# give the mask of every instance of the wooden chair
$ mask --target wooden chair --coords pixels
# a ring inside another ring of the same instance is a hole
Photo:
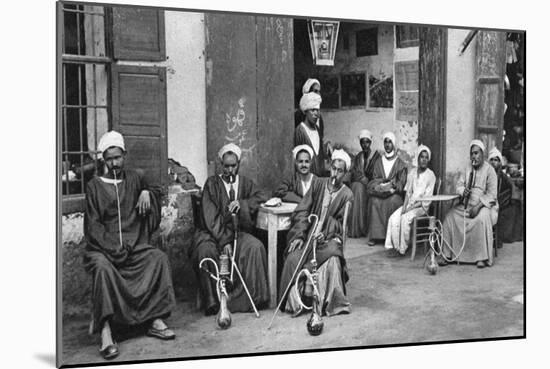
[[[440,213],[439,208],[440,204],[435,205],[432,203],[430,207],[432,209],[427,214],[418,216],[414,218],[412,223],[411,230],[411,261],[415,259],[417,244],[422,243],[425,252],[425,246],[429,239],[429,236],[431,232],[430,225],[430,219],[435,217],[434,210],[435,206],[439,207],[437,213]],[[436,188],[435,195],[438,195],[439,193],[442,181],[439,178],[436,182]],[[432,212],[432,215],[428,214]]]

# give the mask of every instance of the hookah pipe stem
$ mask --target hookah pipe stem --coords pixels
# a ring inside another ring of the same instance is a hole
[[[303,246],[303,250],[297,265],[284,292],[281,296],[280,300],[275,310],[267,329],[271,329],[272,325],[277,314],[288,292],[293,284],[294,279],[298,272],[298,269],[301,267],[303,258],[305,257],[306,253],[314,235],[318,222],[318,216],[312,213],[308,217],[308,221],[312,223],[313,230],[310,233],[308,238]]]
[[[238,222],[237,215],[236,213],[232,213],[232,217],[234,232],[234,238],[233,251],[231,256],[232,262],[231,266],[230,279],[232,283],[233,281],[233,276],[234,266],[236,262],[237,247],[238,229]]]
[[[231,267],[230,278],[231,282],[233,282],[234,266],[236,261],[235,258],[237,250],[238,227],[238,222],[237,215],[234,211],[231,215],[232,216],[232,220],[234,232],[234,236],[233,249],[232,255],[230,255],[232,260]],[[235,175],[231,174],[230,177],[230,182],[231,184],[235,183],[236,179]],[[235,197],[230,200],[235,201]]]
[[[122,236],[121,223],[121,217],[119,192],[118,189],[117,178],[115,170],[113,170],[114,182],[115,189],[117,200],[117,209],[118,221],[119,235],[119,239],[120,245],[122,248],[123,244]]]

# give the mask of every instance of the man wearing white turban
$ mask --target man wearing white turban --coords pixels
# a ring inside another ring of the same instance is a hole
[[[295,171],[292,177],[284,180],[274,192],[272,196],[280,198],[283,202],[299,203],[311,187],[312,182],[319,178],[312,173],[311,172],[311,160],[314,155],[313,149],[307,145],[299,145],[292,150],[294,161]]]
[[[456,259],[460,262],[471,263],[476,263],[477,267],[482,268],[493,264],[493,237],[492,226],[497,223],[499,205],[497,201],[498,189],[498,180],[494,168],[484,160],[485,144],[479,140],[473,140],[470,145],[470,164],[465,176],[461,176],[457,184],[456,191],[461,197],[461,202],[450,210],[443,223],[443,250],[448,258]],[[445,260],[440,260],[440,265],[446,264]]]
[[[416,157],[417,167],[414,167],[408,175],[405,190],[405,199],[402,207],[398,208],[389,218],[385,243],[385,247],[388,251],[388,256],[404,255],[408,247],[412,220],[416,217],[425,213],[430,205],[429,201],[420,202],[417,198],[421,197],[433,195],[436,179],[435,175],[432,170],[428,168],[428,164],[431,158],[431,151],[427,146],[421,145],[418,148]]]
[[[367,186],[372,177],[373,173],[374,163],[380,155],[378,151],[371,149],[372,139],[372,133],[366,129],[362,129],[359,135],[359,142],[362,150],[354,157],[353,163],[350,171],[344,183],[349,184],[354,196],[354,201],[349,216],[349,236],[354,238],[365,237],[367,233],[367,211],[368,199]]]
[[[303,251],[304,244],[311,225],[308,220],[309,214],[316,214],[319,218],[320,230],[316,237],[317,243],[316,255],[318,268],[319,304],[322,308],[321,314],[329,316],[341,313],[350,313],[350,303],[346,296],[345,284],[348,278],[342,243],[344,239],[343,220],[346,204],[353,201],[353,196],[350,190],[343,182],[344,176],[349,169],[351,158],[342,150],[335,150],[332,156],[330,178],[321,178],[313,182],[311,188],[296,208],[292,220],[292,226],[287,237],[287,247],[285,251],[286,258],[284,262],[280,285],[280,295],[284,292],[289,283],[295,283],[291,278],[294,270],[305,267],[311,270],[312,251],[309,244],[302,265],[298,264]],[[286,303],[282,305],[284,310],[295,315],[299,314],[303,311],[299,301],[300,297],[295,288],[291,288],[288,296],[279,295],[279,299],[286,298]],[[312,286],[307,282],[301,281],[299,290],[303,300],[311,299]]]
[[[321,96],[321,86],[320,82],[316,79],[312,78],[308,78],[302,87],[302,95],[313,92]],[[295,120],[295,127],[305,120],[305,116],[303,111],[300,108],[296,109],[294,118]],[[319,118],[316,124],[321,136],[323,136],[324,130],[324,123],[321,114],[319,114]]]
[[[368,246],[374,246],[377,240],[383,240],[386,236],[388,221],[390,217],[403,203],[404,190],[407,179],[407,166],[399,157],[397,152],[395,134],[388,132],[383,135],[384,153],[373,163],[373,171],[372,180],[368,182],[367,190],[369,197],[368,203],[367,224]]]
[[[305,119],[296,127],[294,135],[294,144],[297,146],[305,144],[313,148],[314,156],[312,159],[311,172],[318,176],[322,176],[325,175],[325,159],[327,152],[331,152],[330,143],[324,143],[322,131],[320,131],[317,124],[320,114],[319,109],[322,101],[321,96],[313,92],[311,92],[303,95],[300,101],[300,109],[305,113]]]
[[[195,233],[193,246],[190,251],[192,263],[198,277],[203,306],[206,315],[213,315],[217,313],[220,307],[217,295],[216,281],[212,280],[207,272],[199,268],[200,261],[205,258],[211,258],[217,261],[222,253],[231,256],[233,252],[232,242],[237,231],[237,253],[235,259],[255,305],[259,308],[266,305],[269,300],[269,293],[266,276],[266,252],[262,243],[251,234],[255,228],[255,222],[258,209],[261,203],[267,199],[266,195],[256,186],[252,180],[239,174],[239,169],[241,154],[241,150],[236,144],[229,144],[222,147],[218,153],[222,170],[221,175],[214,175],[208,178],[203,188],[201,203],[201,216]],[[231,312],[247,312],[253,310],[242,284],[237,278],[234,283],[228,299],[228,307]],[[215,274],[213,267],[209,264],[205,267]],[[233,222],[233,215],[237,220],[237,230]]]
[[[92,275],[92,328],[94,332],[101,331],[101,343],[100,354],[106,359],[112,359],[119,353],[117,344],[112,340],[111,323],[130,325],[151,323],[147,335],[166,340],[175,338],[175,334],[166,326],[163,319],[169,316],[175,304],[175,300],[169,262],[165,253],[150,244],[152,233],[159,227],[161,215],[159,189],[146,183],[144,178],[135,171],[124,168],[126,152],[123,138],[120,133],[113,131],[107,133],[101,138],[98,146],[106,166],[106,173],[95,177],[88,182],[86,192],[86,206],[84,220],[84,232],[86,243],[84,266]]]

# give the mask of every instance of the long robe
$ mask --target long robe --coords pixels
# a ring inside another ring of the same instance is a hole
[[[311,172],[319,177],[323,177],[327,175],[327,172],[325,168],[325,147],[324,143],[323,132],[316,127],[319,137],[319,149],[316,154],[314,148],[314,155],[311,159]],[[305,144],[313,148],[313,145],[307,133],[304,123],[299,125],[295,128],[294,139],[294,146]]]
[[[493,264],[493,237],[492,226],[496,223],[498,218],[497,185],[497,176],[493,167],[485,161],[477,170],[466,210],[468,210],[482,202],[483,206],[475,218],[464,217],[465,208],[462,203],[455,205],[446,216],[443,225],[444,251],[448,258],[460,253],[458,260],[460,262],[474,263],[480,261],[486,261],[489,266]],[[461,177],[457,185],[457,194],[463,194],[467,184],[465,178],[470,178],[471,168],[465,177]],[[464,230],[466,238],[462,252],[460,252],[464,238]],[[449,251],[449,246],[453,251]]]
[[[301,270],[304,266],[311,271],[312,248],[308,246],[305,256],[302,261],[302,265],[297,265],[304,250],[295,250],[287,255],[287,250],[294,239],[302,239],[305,246],[311,226],[307,218],[311,214],[316,214],[321,221],[323,204],[328,205],[326,209],[326,215],[320,229],[325,239],[317,244],[316,254],[319,276],[319,286],[321,309],[322,315],[333,315],[344,312],[349,312],[350,304],[345,294],[345,283],[348,279],[343,251],[343,220],[346,202],[353,202],[353,195],[350,189],[344,185],[335,193],[330,201],[326,196],[330,196],[327,189],[329,178],[323,178],[314,182],[311,188],[296,208],[292,218],[292,226],[287,237],[287,247],[284,252],[286,256],[281,277],[279,292],[281,298],[287,286],[291,281],[292,274],[297,267]],[[301,309],[297,301],[298,296],[294,287],[286,298],[285,310],[296,315],[300,313]]]
[[[413,168],[408,176],[406,187],[407,201],[391,215],[388,223],[385,244],[386,249],[395,249],[404,255],[408,247],[410,237],[411,223],[415,217],[425,214],[430,205],[431,201],[425,201],[421,203],[416,200],[420,197],[433,195],[436,179],[435,175],[432,170],[428,168],[423,172],[419,174],[417,168]],[[401,214],[403,206],[410,209],[406,213]]]
[[[215,313],[219,307],[215,281],[203,270],[199,270],[199,264],[202,259],[208,257],[219,262],[219,257],[225,245],[229,244],[233,245],[234,237],[234,230],[231,212],[227,209],[230,201],[222,179],[217,175],[208,178],[203,189],[201,203],[201,220],[194,237],[194,244],[190,251],[192,263],[199,280],[199,285],[206,313]],[[237,199],[241,205],[238,214],[237,258],[236,262],[254,302],[258,308],[266,304],[269,300],[269,292],[267,282],[267,268],[266,251],[263,244],[256,238],[250,234],[254,229],[257,212],[261,203],[266,200],[266,196],[249,178],[239,175],[239,185],[237,193]],[[233,289],[229,293],[228,307],[231,312],[247,312],[253,310],[242,284],[234,273]],[[202,265],[213,273],[216,273],[211,263],[206,263]]]
[[[498,197],[499,211],[497,225],[498,223],[498,235],[499,243],[506,242],[514,242],[514,238],[513,234],[514,228],[514,224],[517,218],[517,213],[515,204],[512,201],[512,195],[515,185],[509,176],[501,171],[497,173],[498,187]]]
[[[304,191],[299,174],[295,173],[291,178],[283,180],[283,181],[277,188],[273,193],[273,197],[279,197],[284,202],[296,203],[300,203],[305,194]],[[314,181],[315,181],[319,178],[313,174],[311,181],[310,190]]]
[[[363,150],[355,156],[349,175],[349,180],[345,181],[349,186],[352,191],[354,197],[354,201],[349,213],[349,236],[355,238],[364,237],[367,233],[367,212],[368,200],[367,185],[372,178],[375,160],[381,155],[375,150],[370,150],[366,154]]]
[[[372,240],[381,239],[385,239],[389,217],[402,205],[407,177],[407,165],[397,156],[393,162],[392,169],[387,177],[385,173],[382,160],[382,156],[379,156],[373,165],[373,179],[367,184],[367,191],[369,196],[367,218],[368,227],[367,232],[367,237]],[[386,192],[378,191],[377,186],[384,183],[390,183],[395,190],[393,194]]]
[[[120,245],[117,201],[114,183],[105,183],[100,177],[95,177],[88,182],[86,192],[86,206],[84,222],[84,233],[86,241],[86,251],[84,257],[84,266],[92,275],[93,330],[98,331],[108,319],[114,323],[132,325],[144,323],[156,318],[168,317],[175,304],[175,300],[170,267],[166,254],[150,245],[151,234],[160,225],[160,203],[158,197],[159,193],[155,188],[149,187],[135,171],[125,170],[121,176],[122,180],[118,185],[120,204],[120,214],[123,246]],[[140,192],[145,189],[150,190],[151,210],[147,216],[139,216],[136,207]]]

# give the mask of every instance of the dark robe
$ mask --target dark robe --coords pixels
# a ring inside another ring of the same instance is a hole
[[[387,178],[385,174],[382,159],[382,155],[379,155],[373,165],[373,172],[372,179],[367,186],[367,191],[369,196],[367,218],[367,236],[370,240],[385,239],[388,221],[393,212],[399,208],[403,203],[405,188],[407,177],[407,166],[399,157],[395,158],[393,166]],[[379,191],[376,186],[385,183],[390,183],[395,190],[393,194],[389,192]]]
[[[343,220],[346,202],[353,202],[353,194],[347,186],[343,185],[328,206],[326,217],[320,229],[324,236],[324,241],[318,243],[316,253],[318,268],[322,269],[324,263],[333,257],[339,262],[334,264],[340,273],[336,277],[334,273],[325,273],[330,276],[339,278],[339,283],[320,281],[320,285],[331,286],[340,286],[341,291],[326,291],[327,300],[321,301],[323,314],[331,315],[350,308],[345,295],[345,283],[348,279],[343,251]],[[308,220],[309,214],[316,214],[320,220],[325,192],[329,178],[320,178],[313,183],[310,189],[294,211],[292,218],[292,226],[287,237],[287,246],[285,250],[286,259],[285,259],[279,287],[279,300],[291,280],[292,275],[304,250],[295,250],[287,256],[287,251],[294,239],[303,239],[305,248],[311,225]],[[312,249],[308,244],[308,250],[298,270],[305,267],[311,270]]]
[[[105,320],[110,319],[113,323],[133,325],[144,323],[156,318],[163,318],[169,315],[175,304],[170,266],[166,254],[150,244],[151,233],[160,225],[160,210],[159,191],[148,186],[136,172],[126,169],[122,174],[122,182],[118,184],[120,203],[120,212],[123,246],[120,246],[117,201],[115,187],[113,183],[105,183],[100,177],[95,177],[88,182],[86,193],[86,208],[84,222],[84,233],[86,241],[86,251],[84,257],[84,266],[92,275],[93,330],[97,331],[102,327]],[[143,189],[150,190],[151,210],[146,216],[139,216],[136,206],[140,194]]]
[[[323,177],[328,175],[327,171],[325,167],[325,146],[323,136],[323,131],[316,126],[315,127],[319,135],[319,152],[311,158],[311,172],[319,177]],[[305,128],[300,124],[295,128],[294,139],[294,146],[306,144],[313,148],[313,145],[307,133]]]
[[[355,238],[364,237],[367,233],[367,212],[368,200],[367,185],[372,178],[375,162],[380,155],[378,151],[374,150],[369,150],[368,152],[360,151],[355,157],[348,177],[345,182],[349,185],[354,197],[354,201],[349,214],[349,236]]]
[[[499,211],[497,223],[498,236],[497,238],[499,246],[504,242],[513,242],[514,238],[513,234],[514,228],[514,223],[516,219],[516,209],[512,203],[512,195],[514,184],[509,176],[501,170],[499,174],[497,171],[498,187],[498,197]]]
[[[192,263],[199,280],[203,304],[207,313],[215,313],[219,307],[215,281],[204,271],[199,269],[199,264],[202,259],[209,257],[219,262],[219,256],[226,244],[233,245],[234,231],[231,213],[227,210],[230,201],[222,179],[217,175],[208,178],[203,188],[201,203],[201,220],[194,237],[194,244],[190,251]],[[239,175],[239,184],[237,195],[240,205],[240,209],[238,213],[237,264],[254,302],[258,308],[266,304],[269,300],[269,291],[266,277],[267,271],[266,251],[263,244],[256,238],[250,234],[254,230],[257,212],[260,205],[267,198],[249,178]],[[228,307],[231,312],[247,312],[253,310],[245,291],[234,271],[233,288],[229,295]],[[202,265],[215,274],[211,263],[207,263]]]
[[[301,201],[304,196],[303,188],[299,174],[295,172],[292,177],[283,181],[277,188],[273,193],[273,197],[279,197],[284,202],[297,203],[301,202]],[[318,177],[313,174],[310,189],[313,184],[318,178]]]

